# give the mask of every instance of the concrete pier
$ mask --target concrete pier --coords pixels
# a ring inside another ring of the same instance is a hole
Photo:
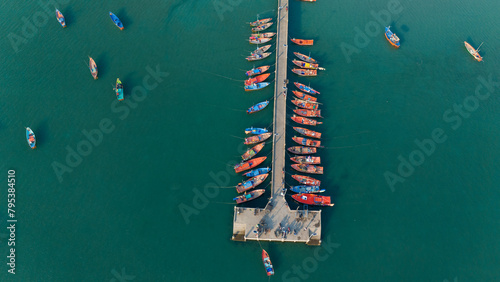
[[[265,208],[250,208],[234,207],[233,233],[232,240],[238,241],[255,240],[290,242],[300,242],[312,245],[321,245],[321,211],[295,210],[290,210],[285,198],[284,189],[286,146],[285,142],[286,132],[286,90],[288,50],[288,0],[279,0],[278,16],[275,22],[277,26],[276,43],[276,72],[275,76],[273,141],[272,162],[271,197]],[[289,227],[291,232],[284,236],[281,226],[287,231]],[[257,232],[258,226],[261,232]]]

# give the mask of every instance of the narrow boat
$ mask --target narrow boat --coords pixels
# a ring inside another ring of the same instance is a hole
[[[261,60],[268,57],[271,53],[272,52],[266,52],[268,53],[261,54],[257,54],[246,57],[247,62],[248,61],[252,61]]]
[[[265,18],[267,19],[263,19],[255,21],[250,23],[250,26],[254,27],[257,26],[267,23],[273,19],[271,18]]]
[[[256,135],[266,133],[269,131],[267,129],[263,128],[257,128],[249,127],[251,128],[246,128],[245,130],[245,134],[258,134]]]
[[[312,147],[294,146],[293,147],[289,147],[287,150],[292,153],[295,154],[304,155],[309,154],[313,154],[317,152],[317,148],[313,147]]]
[[[36,148],[36,140],[34,132],[28,127],[26,127],[26,135],[27,141],[32,150]]]
[[[291,102],[297,106],[304,109],[315,110],[319,108],[319,104],[316,102],[308,102],[303,100],[297,99],[293,99]]]
[[[477,50],[471,46],[468,42],[464,41],[465,46],[470,54],[474,57],[474,59],[480,62],[484,59],[480,56],[479,51],[480,48],[483,43],[479,46]]]
[[[241,163],[234,166],[235,172],[238,173],[246,170],[251,169],[259,165],[266,160],[267,157],[260,157],[258,158],[244,162]]]
[[[291,167],[300,172],[314,174],[323,174],[323,167],[314,165],[302,164],[292,164]]]
[[[296,163],[313,164],[320,164],[321,162],[320,157],[306,156],[296,156],[289,159]]]
[[[114,89],[118,100],[120,101],[124,100],[123,85],[119,78],[117,78],[116,83],[116,85]]]
[[[258,103],[247,110],[247,114],[251,114],[262,110],[269,104],[269,101],[265,101]]]
[[[321,141],[317,140],[310,139],[302,137],[297,137],[295,136],[291,139],[300,145],[306,146],[317,147],[321,147]]]
[[[243,161],[246,161],[252,158],[258,154],[261,151],[265,144],[265,142],[263,142],[256,145],[250,149],[247,150],[242,156]]]
[[[295,56],[303,61],[305,61],[309,63],[317,63],[317,61],[311,57],[309,56],[307,56],[298,52],[294,52],[294,54]]]
[[[64,29],[66,26],[65,19],[62,13],[57,9],[56,10],[56,15],[57,19]]]
[[[262,24],[253,28],[252,29],[253,32],[259,32],[267,29],[271,26],[272,26],[273,23],[271,22],[267,22],[269,23]]]
[[[296,82],[294,82],[294,84],[298,89],[308,93],[311,94],[320,94],[320,92],[315,90],[312,88],[300,83]]]
[[[301,76],[317,76],[317,70],[307,69],[303,69],[293,68],[292,71],[293,72],[298,75]]]
[[[313,194],[294,194],[296,195],[292,195],[292,198],[298,202],[304,204],[310,205],[325,206],[332,206],[335,204],[331,203],[331,199],[330,196],[320,196]]]
[[[249,39],[249,43],[252,44],[260,44],[269,42],[269,41],[273,39],[271,38],[260,38],[250,37]]]
[[[294,90],[292,90],[293,94],[300,99],[307,101],[317,102],[317,98],[306,94],[302,92]]]
[[[271,261],[267,252],[263,249],[262,252],[262,257],[263,263],[265,267],[267,275],[269,276],[274,275],[273,265],[272,265]]]
[[[259,83],[265,81],[270,75],[270,73],[266,73],[268,74],[264,74],[245,80],[244,84],[248,86],[249,85],[251,85],[255,83]]]
[[[262,134],[256,135],[246,138],[245,139],[244,144],[246,145],[250,145],[258,143],[266,140],[273,135],[271,134],[273,133],[264,133]]]
[[[320,187],[318,186],[307,186],[303,185],[301,186],[294,186],[290,187],[290,189],[292,192],[299,193],[322,193],[326,191],[325,189],[320,189]]]
[[[254,190],[248,193],[246,193],[240,196],[233,198],[236,202],[238,204],[250,201],[255,199],[263,195],[265,191],[264,189],[256,189],[258,190]]]
[[[243,182],[238,184],[236,187],[236,189],[238,193],[242,193],[246,191],[254,188],[263,183],[268,176],[268,174],[262,174],[264,175],[259,175],[251,178]]]
[[[269,173],[272,170],[268,167],[266,168],[258,168],[245,173],[243,175],[247,177],[252,177],[263,174]]]
[[[256,55],[258,54],[260,55],[266,52],[271,46],[271,44],[267,45],[266,45],[258,48],[254,51],[250,54],[252,55]]]
[[[298,45],[305,45],[309,46],[313,45],[314,41],[315,40],[310,40],[298,39],[292,38],[291,41]]]
[[[307,125],[315,126],[319,124],[322,124],[322,122],[319,122],[315,120],[302,117],[293,115],[291,118],[292,120],[300,124]]]
[[[325,70],[324,68],[320,68],[318,64],[314,64],[298,60],[294,59],[292,62],[297,66],[301,68],[317,70]]]
[[[305,128],[299,127],[293,127],[294,130],[299,133],[306,136],[320,139],[321,137],[322,133],[310,130]]]
[[[271,66],[263,66],[256,68],[252,68],[252,69],[246,72],[247,77],[248,76],[252,76],[262,74],[266,72],[270,67]]]
[[[401,47],[400,46],[400,40],[395,34],[391,32],[390,27],[390,26],[386,27],[385,28],[385,36],[387,40],[388,40],[390,44],[397,48]]]
[[[93,77],[95,78],[93,79],[98,79],[98,71],[97,66],[94,60],[90,57],[89,58],[89,68]]]
[[[266,87],[271,84],[268,82],[260,82],[262,83],[258,83],[250,85],[244,87],[245,89],[245,91],[253,91],[262,89]]]
[[[261,33],[251,34],[251,37],[258,38],[271,38],[277,34],[274,32],[268,32],[266,33]]]
[[[293,178],[299,182],[299,183],[310,186],[320,186],[321,182],[321,181],[308,176],[298,175],[292,175],[292,179]]]
[[[321,110],[315,110],[297,109],[292,110],[297,114],[301,116],[308,117],[318,117],[322,118],[321,114]]]
[[[123,24],[122,23],[118,17],[114,14],[111,12],[109,12],[109,14],[114,24],[121,30],[125,29],[124,28]]]

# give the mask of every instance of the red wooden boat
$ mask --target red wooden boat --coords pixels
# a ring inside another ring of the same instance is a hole
[[[296,109],[292,111],[296,112],[295,113],[301,116],[308,117],[318,117],[322,118],[321,114],[321,110],[310,110],[300,109]]]
[[[250,23],[250,26],[255,27],[253,26],[258,26],[262,24],[264,24],[272,20],[272,18],[266,18],[264,19],[258,20]]]
[[[267,157],[260,157],[255,159],[247,161],[248,162],[243,162],[234,166],[235,172],[238,173],[255,167],[259,165],[266,160]]]
[[[292,175],[292,177],[300,183],[305,185],[312,186],[320,186],[321,182],[321,181],[318,180],[308,176],[298,175]]]
[[[266,65],[268,66],[263,66],[256,68],[254,68],[246,72],[247,77],[248,76],[252,76],[262,74],[266,72],[270,67],[270,66]]]
[[[302,137],[295,137],[295,135],[292,139],[297,143],[304,146],[317,147],[317,148],[321,147],[321,141],[317,140],[309,139]]]
[[[302,100],[298,99],[294,99],[293,101],[292,99],[292,103],[301,108],[306,109],[312,110],[316,110],[319,108],[319,104],[316,102],[309,102]]]
[[[317,70],[307,69],[303,69],[293,68],[292,71],[293,72],[298,75],[301,76],[317,76]]]
[[[329,196],[321,196],[313,194],[294,194],[296,195],[292,195],[292,198],[298,202],[304,204],[310,205],[325,206],[332,206],[335,204],[331,203],[331,197]]]
[[[320,92],[312,88],[300,83],[296,82],[294,82],[294,85],[299,89],[302,91],[306,92],[310,94],[320,94]]]
[[[246,191],[256,187],[265,181],[269,174],[263,174],[251,178],[243,182],[238,184],[236,187],[236,189],[238,193],[242,193]]]
[[[266,73],[268,74],[264,74],[245,80],[245,85],[251,85],[251,84],[263,82],[265,80],[270,76],[270,73]]]
[[[245,152],[242,156],[243,161],[249,160],[250,159],[256,155],[261,151],[265,144],[265,142],[261,142],[263,143],[258,144]]]
[[[305,128],[297,127],[293,127],[294,130],[301,134],[306,136],[320,139],[322,134],[319,132],[313,131]]]
[[[306,156],[296,156],[289,159],[293,161],[293,162],[303,164],[320,164],[321,162],[320,157]]]
[[[307,101],[317,102],[317,98],[306,94],[302,92],[294,90],[292,90],[293,94],[300,99]]]
[[[310,40],[298,39],[293,38],[290,40],[296,44],[301,45],[305,45],[310,46],[314,44],[314,40]]]
[[[312,147],[294,146],[293,147],[289,147],[287,150],[292,153],[295,154],[302,155],[309,154],[313,154],[317,152],[317,148],[313,147]]]
[[[300,172],[314,174],[323,174],[323,167],[319,166],[304,164],[292,164],[291,167]]]
[[[319,124],[322,124],[322,122],[319,122],[315,120],[302,117],[296,116],[295,115],[291,117],[291,119],[298,123],[305,125],[317,126],[315,125]]]
[[[233,198],[237,203],[238,204],[250,201],[255,199],[261,196],[265,193],[265,190],[263,189],[256,189],[258,190],[254,190],[248,193],[246,193],[240,196]]]
[[[244,144],[249,145],[261,142],[266,140],[273,135],[271,134],[273,133],[264,133],[262,134],[256,135],[246,138]]]
[[[263,249],[262,252],[262,257],[263,263],[265,267],[267,275],[269,276],[274,275],[274,270],[271,261],[267,252]]]

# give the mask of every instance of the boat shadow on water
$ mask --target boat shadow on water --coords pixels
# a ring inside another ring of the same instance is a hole
[[[395,22],[391,22],[390,25],[390,29],[400,40],[398,41],[402,44],[401,45],[405,42],[405,33],[409,31],[409,27],[408,26],[404,24],[399,27],[401,28],[398,28]],[[383,34],[382,34],[383,36],[385,35]]]
[[[129,17],[127,13],[126,8],[122,7],[124,8],[119,9],[116,13],[113,13],[119,18],[123,25],[125,31],[130,25],[134,24],[133,23],[133,20]]]
[[[50,142],[50,139],[49,141],[47,137],[51,135],[46,133],[49,131],[48,123],[48,119],[46,118],[32,128],[33,132],[35,133],[36,139],[36,145],[38,148],[44,144],[45,143]]]

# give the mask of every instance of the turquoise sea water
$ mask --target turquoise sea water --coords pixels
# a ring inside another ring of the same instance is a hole
[[[244,111],[250,106],[273,96],[272,88],[253,93],[244,93],[241,80],[245,79],[244,72],[254,66],[243,59],[254,48],[245,41],[251,31],[246,23],[261,17],[276,17],[277,1],[151,1],[91,1],[59,1],[58,9],[65,15],[68,27],[63,30],[51,12],[46,22],[39,1],[5,2],[0,5],[2,35],[3,74],[0,78],[0,184],[1,253],[3,258],[0,281],[267,281],[260,257],[259,242],[231,242],[234,190],[225,188],[237,184],[242,177],[229,173],[242,152],[243,129],[250,126],[268,127],[272,122],[272,107],[249,117]],[[382,29],[372,14],[383,13],[393,1],[375,0],[362,4],[352,1],[322,1],[304,3],[293,0],[290,4],[290,36],[316,40],[313,47],[290,46],[290,52],[310,53],[327,69],[315,78],[299,79],[290,72],[289,80],[309,83],[320,92],[324,124],[315,128],[323,133],[325,148],[319,151],[326,173],[320,178],[336,206],[323,211],[323,245],[332,245],[332,253],[299,244],[261,243],[271,256],[278,281],[495,281],[499,275],[499,161],[498,85],[490,96],[474,105],[474,93],[482,77],[500,81],[498,1],[402,1],[390,18],[391,29],[401,38],[401,48],[396,50],[385,40]],[[16,170],[16,275],[7,273],[7,170]],[[430,139],[437,128],[447,137],[391,190],[384,173],[398,174],[399,157],[418,159],[416,140]],[[112,86],[118,76],[125,85],[125,101],[117,105]],[[24,126],[31,126],[37,137],[37,150],[30,150],[25,140]],[[481,49],[484,62],[475,62],[463,45],[464,40]],[[87,67],[88,56],[93,56],[99,68],[99,80],[93,80]],[[67,152],[79,149],[87,155],[69,165]],[[121,31],[108,18],[111,10],[124,22],[125,30]],[[466,102],[466,111],[460,125],[453,106]],[[85,148],[85,131],[95,133],[96,145]],[[52,166],[56,163],[69,166],[59,179]],[[39,21],[35,31],[26,30],[24,18]],[[371,33],[359,44],[357,30]],[[97,139],[96,131],[103,123],[107,132]],[[196,212],[187,217],[180,211],[188,206]],[[287,144],[292,144],[293,131],[289,125]],[[352,52],[348,59],[342,50],[349,44]],[[25,39],[14,44],[10,41],[14,34]],[[262,64],[274,64],[274,54]],[[140,87],[150,88],[146,95],[141,96]],[[251,205],[265,205],[264,197]],[[266,146],[262,154],[269,154],[272,146]],[[162,73],[155,80],[150,73]],[[208,204],[199,199],[208,196]],[[215,183],[224,188],[213,189]]]

